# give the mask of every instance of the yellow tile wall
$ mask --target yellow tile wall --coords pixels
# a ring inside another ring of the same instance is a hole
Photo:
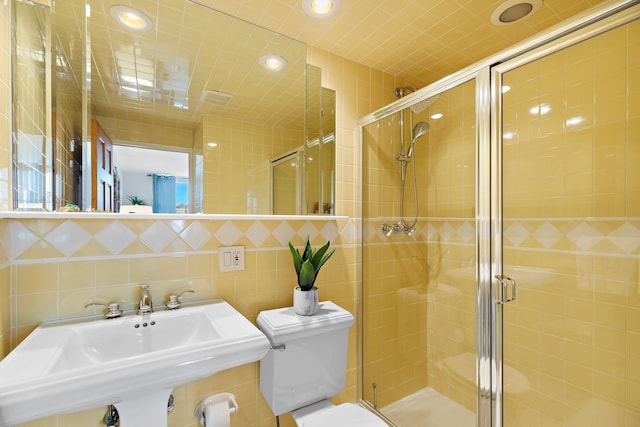
[[[45,68],[44,63],[36,58],[46,56],[46,48],[43,38],[32,36],[33,28],[37,28],[40,33],[45,34],[49,25],[47,14],[36,8],[17,3],[13,6],[21,12],[16,12],[16,42],[19,46],[13,71],[15,79],[13,86],[13,122],[15,126],[13,137],[19,139],[22,146],[20,158],[28,164],[22,168],[20,182],[13,184],[21,187],[17,190],[20,196],[19,207],[30,209],[42,209],[46,191],[44,187],[44,175],[51,170],[52,165],[45,163],[44,158],[47,154],[44,148],[48,130],[47,125],[47,98],[45,81],[39,77],[45,74]],[[34,162],[40,158],[44,159],[39,165]],[[28,184],[40,182],[40,187]]]
[[[10,68],[9,61],[3,60],[0,64],[0,210],[7,210],[11,208],[10,201],[11,175],[10,118]],[[10,290],[10,279],[8,258],[4,248],[0,244],[0,357],[4,357],[9,352],[10,332],[9,300]],[[4,25],[10,21],[10,5],[2,3],[0,7],[0,22],[4,23],[0,27],[0,55],[4,58],[10,58],[10,25]],[[5,224],[0,223],[0,230],[4,231]]]
[[[21,253],[21,261],[10,266],[12,283],[17,284],[20,275],[49,271],[57,279],[54,286],[47,280],[26,296],[14,295],[9,302],[16,308],[10,323],[15,343],[42,320],[86,313],[80,304],[88,297],[118,297],[130,305],[134,298],[136,284],[145,279],[152,280],[157,299],[162,299],[163,292],[185,283],[188,276],[200,296],[213,295],[226,298],[252,320],[262,308],[291,305],[289,284],[293,277],[290,268],[289,253],[271,237],[269,250],[247,251],[247,271],[224,276],[214,273],[217,263],[216,246],[204,248],[211,253],[186,255],[182,252],[190,247],[179,240],[161,254],[156,254],[138,238],[122,251],[123,257],[116,257],[93,239],[77,251],[76,256],[88,257],[81,261],[65,260],[65,255],[41,238],[37,243]],[[310,48],[309,62],[323,67],[323,85],[337,91],[337,192],[339,214],[353,216],[357,213],[356,189],[359,184],[357,172],[357,153],[355,135],[356,118],[380,107],[394,99],[395,79],[391,76],[360,66],[346,59]],[[232,423],[239,426],[270,426],[274,423],[272,414],[264,402],[258,388],[258,365],[254,364],[220,373],[210,378],[177,388],[174,394],[178,404],[170,420],[170,426],[195,426],[191,411],[200,398],[221,390],[235,392],[242,409]],[[324,268],[320,280],[321,298],[333,300],[358,315],[356,308],[356,291],[359,281],[359,253],[354,236],[357,223],[352,217],[347,223],[337,222],[344,244]],[[350,336],[346,387],[336,401],[355,401],[357,397],[357,375],[356,330],[352,328]],[[55,421],[70,426],[98,425],[105,411],[101,409],[34,421],[29,426],[47,425]],[[64,223],[58,216],[44,221],[19,221],[39,236],[45,235]],[[154,272],[170,258],[186,271],[182,277],[165,278]],[[94,235],[110,224],[101,220],[88,221],[72,219],[71,223]],[[235,220],[231,224],[243,231],[248,230],[252,222]],[[288,221],[288,225],[296,232],[305,227],[306,221]],[[294,424],[288,415],[280,418],[282,427],[290,427]],[[143,228],[142,222],[134,221],[129,225],[139,233]],[[268,221],[270,229],[282,224],[280,220]],[[254,245],[243,237],[238,244]],[[52,307],[50,300],[54,295],[57,303]],[[361,96],[367,103],[357,103]],[[25,305],[26,298],[35,305]],[[352,90],[359,81],[358,91]]]
[[[11,209],[10,195],[11,181],[11,159],[10,136],[10,61],[4,60],[0,62],[0,210],[6,210]],[[0,56],[7,59],[10,58],[10,42],[11,38],[10,27],[10,5],[4,3],[0,5],[0,21],[2,24],[0,31]]]
[[[211,115],[203,117],[203,133],[202,148],[204,155],[204,212],[209,213],[271,214],[270,163],[272,158],[304,145],[304,131],[289,129],[247,121],[242,121]],[[215,142],[218,146],[214,148],[208,146],[208,142]]]
[[[77,165],[73,166],[74,150],[81,148],[82,138],[82,99],[81,88],[77,86],[75,79],[60,79],[56,82],[55,97],[56,102],[54,115],[55,165],[56,176],[54,185],[56,190],[56,209],[70,203],[81,205],[80,201],[76,199],[76,179],[74,179],[74,167],[81,167]],[[66,53],[63,49],[57,49],[55,54],[64,58],[63,63],[70,64],[70,58],[65,57]],[[72,139],[77,146],[72,149],[71,144]]]
[[[464,405],[471,410],[475,410],[475,390],[473,384],[456,383],[446,371],[445,365],[459,355],[473,355],[463,365],[475,373],[475,191],[475,83],[469,82],[441,94],[429,105],[413,113],[408,109],[404,112],[406,152],[412,138],[410,129],[420,120],[430,123],[429,132],[417,141],[414,150],[420,217],[414,235],[393,234],[387,238],[379,230],[382,223],[393,224],[399,220],[400,210],[401,169],[395,156],[401,151],[399,113],[364,127],[363,193],[364,243],[363,265],[364,315],[364,397],[373,404],[373,383],[376,383],[377,404],[381,408],[428,386]],[[410,224],[414,219],[413,170],[409,164],[406,177],[404,213],[405,221]],[[434,113],[445,114],[439,121],[429,118]]]
[[[524,393],[505,395],[505,423],[515,426],[640,426],[640,331],[638,327],[640,308],[640,236],[638,170],[640,159],[640,22],[636,21],[507,73],[503,81],[513,88],[504,95],[504,130],[511,135],[504,143],[505,274],[517,278],[519,295],[515,303],[505,306],[505,364],[523,374],[531,387]],[[531,110],[543,106],[545,110]]]
[[[72,219],[68,215],[63,219],[24,219],[2,220],[2,241],[12,241],[10,280],[0,282],[0,291],[11,284],[13,290],[10,297],[0,298],[1,317],[0,332],[11,324],[12,346],[16,345],[36,326],[43,321],[100,313],[101,309],[83,308],[89,299],[116,300],[126,309],[132,309],[139,294],[139,286],[143,281],[149,284],[155,305],[162,305],[171,291],[187,286],[195,290],[195,295],[187,294],[186,301],[224,298],[250,320],[254,322],[260,310],[292,305],[292,290],[296,282],[290,253],[278,230],[290,227],[292,243],[302,247],[306,231],[310,233],[312,244],[319,247],[330,236],[336,252],[320,274],[317,284],[323,300],[331,300],[357,315],[357,268],[354,224],[348,220],[305,219],[284,221],[280,219],[249,220],[237,219],[230,221],[216,219],[140,220],[111,217]],[[228,391],[235,393],[242,410],[233,417],[235,426],[272,426],[274,419],[258,388],[259,364],[251,364],[176,388],[176,410],[169,417],[171,427],[196,425],[192,412],[199,400],[215,392]],[[219,273],[218,249],[223,243],[229,245],[245,245],[246,269],[239,272]],[[25,424],[32,426],[56,422],[68,425],[98,425],[104,409],[45,419]],[[350,331],[347,387],[336,401],[355,401],[356,385],[356,327]],[[134,236],[126,247],[104,244],[104,231],[117,227],[123,233],[123,226],[128,230],[125,234]],[[54,237],[61,230],[80,245],[69,250]],[[160,227],[172,237],[160,243],[147,231],[152,227]],[[9,266],[0,267],[0,278],[9,278]],[[210,238],[203,241],[194,238],[193,230]],[[31,246],[25,247],[16,241],[29,241]],[[2,332],[0,343],[6,343],[6,334]],[[284,426],[288,421],[288,417],[283,417]],[[11,313],[10,324],[6,314]]]
[[[411,83],[411,82],[400,81],[393,76],[316,48],[307,46],[307,63],[322,68],[322,86],[336,91],[336,214],[357,217],[359,213],[359,206],[358,193],[360,185],[360,143],[356,137],[356,123],[358,119],[396,100],[394,92],[396,87]]]
[[[167,126],[160,126],[156,124],[148,124],[137,121],[133,121],[102,116],[95,117],[112,140],[121,140],[133,142],[141,142],[180,148],[192,149],[194,142],[193,131],[182,128]]]

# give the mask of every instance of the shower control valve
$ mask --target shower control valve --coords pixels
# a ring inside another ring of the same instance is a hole
[[[390,237],[392,233],[393,234],[396,234],[402,231],[402,227],[398,224],[388,225],[387,223],[383,223],[381,227],[381,231],[384,233],[386,237]]]

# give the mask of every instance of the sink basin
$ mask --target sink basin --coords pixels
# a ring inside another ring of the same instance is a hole
[[[166,401],[175,386],[214,374],[219,371],[259,360],[267,354],[269,341],[256,327],[225,301],[217,300],[207,304],[181,308],[177,310],[156,312],[145,318],[139,315],[131,315],[116,319],[44,323],[37,328],[0,363],[0,426],[12,425],[51,415],[72,412],[114,404],[120,413],[121,425],[154,426],[166,425]],[[134,412],[145,412],[143,421],[137,420]],[[145,407],[150,401],[154,409]]]

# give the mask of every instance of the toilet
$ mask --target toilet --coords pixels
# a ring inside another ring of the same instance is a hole
[[[257,326],[271,342],[271,348],[260,362],[260,389],[275,416],[290,412],[298,427],[387,427],[386,423],[369,411],[355,404],[346,403],[335,406],[329,399],[341,392],[345,385],[348,342],[348,330],[355,320],[350,313],[330,301],[321,302],[317,313],[312,316],[300,316],[293,311],[293,307],[262,311],[257,318]]]

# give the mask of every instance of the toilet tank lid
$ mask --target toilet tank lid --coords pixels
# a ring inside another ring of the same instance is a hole
[[[295,313],[293,307],[289,307],[263,311],[259,313],[257,320],[257,327],[265,334],[272,344],[278,344],[283,343],[289,340],[332,331],[339,329],[347,329],[354,323],[354,318],[351,313],[330,301],[319,302],[319,308],[315,315],[309,316],[302,316]]]

